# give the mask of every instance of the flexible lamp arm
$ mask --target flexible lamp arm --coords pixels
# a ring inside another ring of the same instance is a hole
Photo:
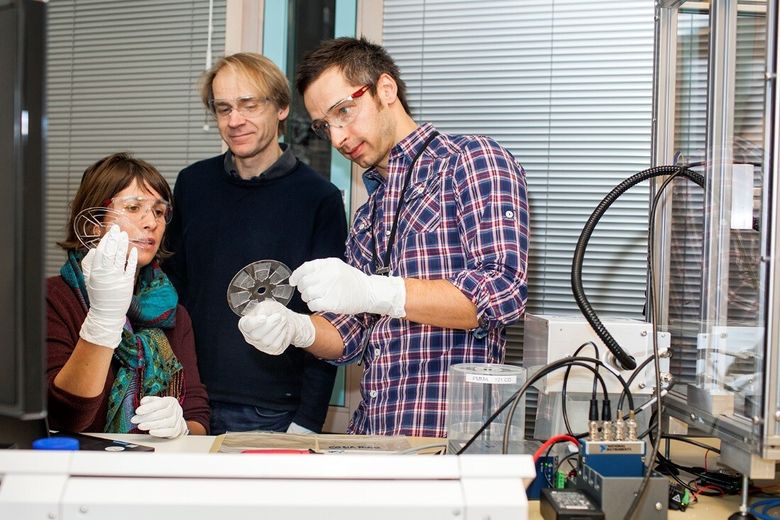
[[[585,252],[589,240],[598,222],[612,204],[624,193],[637,184],[654,177],[673,174],[677,172],[703,188],[706,186],[704,176],[684,166],[659,166],[642,171],[623,181],[608,194],[597,206],[584,226],[576,246],[572,262],[571,281],[574,298],[579,308],[590,325],[611,352],[622,368],[626,370],[634,370],[637,365],[635,358],[624,351],[600,321],[585,294],[582,282],[582,271]]]

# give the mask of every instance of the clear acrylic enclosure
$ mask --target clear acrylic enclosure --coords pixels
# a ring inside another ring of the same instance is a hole
[[[776,115],[771,112],[776,98],[776,1],[715,1],[709,2],[662,2],[658,8],[654,161],[656,165],[684,165],[705,176],[705,188],[681,178],[669,186],[658,212],[654,262],[660,288],[659,322],[671,335],[671,369],[676,383],[667,402],[667,412],[673,417],[670,428],[677,424],[719,437],[735,447],[722,458],[744,473],[759,473],[770,466],[754,458],[780,459],[776,414],[778,409],[776,315],[775,275],[776,193],[776,159],[771,149],[776,146]]]

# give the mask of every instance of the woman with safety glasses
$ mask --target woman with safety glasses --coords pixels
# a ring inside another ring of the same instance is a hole
[[[198,374],[191,321],[185,309],[179,305],[175,289],[159,267],[158,260],[167,254],[162,246],[165,232],[171,213],[171,188],[156,168],[127,154],[119,153],[101,159],[86,170],[71,206],[67,236],[59,245],[67,251],[67,258],[58,275],[47,279],[48,405],[50,428],[71,432],[148,433],[157,437],[176,438],[184,434],[208,434],[209,414],[207,394]],[[85,239],[85,235],[94,237],[93,243]]]

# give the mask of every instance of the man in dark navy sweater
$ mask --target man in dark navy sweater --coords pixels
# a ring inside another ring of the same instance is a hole
[[[174,254],[164,265],[192,318],[201,377],[206,386],[212,407],[211,434],[229,431],[267,430],[300,433],[322,430],[337,368],[300,349],[289,349],[283,356],[270,356],[247,345],[237,327],[238,318],[226,304],[227,287],[235,274],[249,263],[266,259],[280,261],[293,270],[308,260],[335,256],[343,258],[346,235],[346,217],[340,190],[299,160],[278,139],[289,112],[290,92],[286,77],[270,60],[257,54],[241,53],[220,59],[204,77],[201,98],[217,121],[221,136],[230,150],[224,154],[192,164],[180,172],[174,190],[174,216],[168,231],[169,247]],[[296,292],[288,307],[298,312],[309,312]]]

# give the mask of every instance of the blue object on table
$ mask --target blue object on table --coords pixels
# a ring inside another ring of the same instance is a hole
[[[36,439],[32,444],[32,449],[39,450],[61,450],[70,451],[79,450],[80,445],[78,440],[74,438],[62,436],[56,436],[52,437]]]
[[[542,456],[535,462],[536,470],[536,477],[531,483],[526,490],[528,500],[540,500],[541,489],[552,487],[551,483],[555,482],[555,470],[557,463],[557,457],[553,456]]]
[[[581,442],[580,451],[583,464],[594,470],[604,477],[643,477],[645,469],[643,459],[645,455],[646,447],[643,441],[587,441]]]

